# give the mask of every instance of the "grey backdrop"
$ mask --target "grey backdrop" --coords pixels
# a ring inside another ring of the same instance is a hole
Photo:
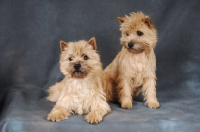
[[[2,132],[38,132],[81,131],[99,131],[109,132],[113,131],[160,132],[198,132],[200,128],[199,124],[200,120],[200,55],[200,1],[196,0],[127,0],[120,1],[112,0],[59,0],[55,1],[51,0],[1,0],[0,3],[0,128]],[[134,102],[134,108],[129,110],[121,109],[118,104],[111,104],[112,112],[105,117],[104,121],[97,125],[90,125],[84,120],[85,116],[73,115],[67,120],[57,123],[53,123],[46,120],[47,115],[55,104],[45,100],[47,88],[64,77],[59,70],[59,58],[60,54],[59,43],[60,40],[69,41],[74,41],[82,39],[89,40],[92,36],[96,37],[98,48],[104,68],[110,63],[121,48],[119,41],[120,35],[118,17],[136,11],[141,11],[147,14],[151,17],[157,28],[158,34],[158,43],[155,51],[157,58],[157,95],[162,107],[158,109],[150,109],[143,105],[142,98],[137,98]]]

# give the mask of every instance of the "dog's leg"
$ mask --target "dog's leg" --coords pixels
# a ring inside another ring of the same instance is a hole
[[[104,103],[99,103],[102,105],[100,106],[99,106],[95,109],[90,112],[86,117],[87,122],[92,124],[96,124],[102,121],[103,117],[109,112],[111,111],[111,110],[108,104],[104,101]]]
[[[130,85],[129,82],[132,82],[127,79],[129,78],[124,78],[119,81],[118,79],[118,88],[117,86],[119,97],[119,102],[121,103],[121,107],[127,109],[129,109],[133,107],[132,102],[132,90]]]
[[[86,119],[88,123],[95,124],[99,123],[107,113],[111,111],[111,109],[107,102],[106,103],[106,99],[105,96],[101,93],[103,92],[101,88],[100,88],[98,92],[97,90],[97,92],[92,100],[90,108],[89,107],[90,111],[89,113],[86,117]]]
[[[55,106],[52,110],[48,115],[47,119],[54,122],[59,122],[60,121],[68,118],[70,114],[70,111],[67,109],[61,106]]]
[[[144,96],[144,100],[148,107],[151,108],[159,108],[160,106],[159,102],[157,101],[156,94],[156,83],[155,78],[146,78],[144,81],[143,88],[142,86],[142,91]]]
[[[115,101],[114,98],[114,82],[111,77],[109,72],[106,71],[107,69],[103,71],[101,75],[101,79],[103,90],[106,95],[106,100],[109,102],[114,102]]]
[[[106,100],[109,102],[114,102],[115,101],[114,98],[114,91],[113,82],[111,81],[103,80],[103,84],[102,82],[103,86],[103,88],[106,95]]]

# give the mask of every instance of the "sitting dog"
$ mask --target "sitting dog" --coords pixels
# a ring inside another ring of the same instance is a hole
[[[60,61],[60,68],[61,72],[65,75],[65,78],[61,81],[52,86],[48,89],[49,95],[47,99],[53,102],[56,102],[56,104],[52,110],[48,115],[47,119],[53,121],[57,122],[68,118],[72,114],[77,114],[81,115],[84,114],[88,114],[86,117],[87,122],[92,123],[90,124],[95,124],[99,123],[106,114],[111,111],[110,107],[106,101],[105,93],[103,91],[102,85],[100,80],[100,76],[99,76],[102,71],[102,66],[99,55],[96,50],[97,49],[96,42],[94,37],[89,40],[90,41],[81,40],[77,42],[71,42],[67,43],[63,41],[60,41],[61,52],[62,50]]]
[[[138,94],[142,93],[144,97],[144,100],[148,107],[153,108],[157,108],[160,106],[157,100],[156,95],[156,59],[154,51],[157,41],[157,33],[155,27],[150,18],[141,12],[135,13],[130,13],[130,16],[118,17],[120,24],[121,37],[120,40],[122,47],[121,51],[117,55],[110,65],[106,67],[101,76],[102,82],[103,87],[106,94],[107,101],[113,102],[118,101],[121,103],[121,108],[129,109],[133,107],[132,101]]]

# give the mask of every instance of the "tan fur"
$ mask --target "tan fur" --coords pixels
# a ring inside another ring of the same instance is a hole
[[[118,19],[121,25],[120,30],[122,34],[120,40],[122,47],[122,49],[117,55],[110,65],[108,65],[101,75],[102,80],[102,84],[106,95],[107,100],[113,102],[118,101],[121,103],[121,107],[128,109],[132,108],[132,101],[136,96],[142,92],[143,96],[144,96],[144,100],[148,107],[153,108],[157,108],[160,106],[157,100],[156,95],[156,59],[154,51],[154,47],[156,46],[157,40],[157,35],[155,27],[152,22],[150,18],[141,12],[136,13],[131,13],[130,16],[118,17]],[[133,45],[130,48],[129,45]]]
[[[99,123],[106,114],[111,111],[109,106],[106,101],[105,94],[102,87],[99,75],[102,71],[102,66],[99,55],[96,50],[96,42],[95,38],[91,38],[88,42],[84,40],[81,40],[77,42],[71,42],[67,43],[63,41],[60,42],[61,52],[62,50],[60,61],[60,68],[61,72],[65,75],[65,78],[61,81],[52,86],[48,89],[49,95],[47,99],[51,101],[56,102],[55,106],[49,114],[47,118],[49,120],[57,122],[68,118],[72,114],[77,114],[81,115],[84,114],[88,114],[86,117],[87,122],[94,124]],[[79,68],[75,69],[77,65]]]

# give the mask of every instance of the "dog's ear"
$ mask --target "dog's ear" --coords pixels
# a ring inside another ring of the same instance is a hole
[[[118,17],[118,20],[120,23],[121,24],[125,22],[125,18],[123,17]]]
[[[152,18],[147,17],[143,19],[143,22],[150,28],[154,28],[155,27],[151,19]]]
[[[60,43],[60,49],[62,53],[64,51],[67,46],[68,48],[68,44],[65,42],[61,40]]]
[[[97,48],[96,41],[95,37],[93,37],[88,41],[88,45],[89,43],[93,48],[95,51]]]

